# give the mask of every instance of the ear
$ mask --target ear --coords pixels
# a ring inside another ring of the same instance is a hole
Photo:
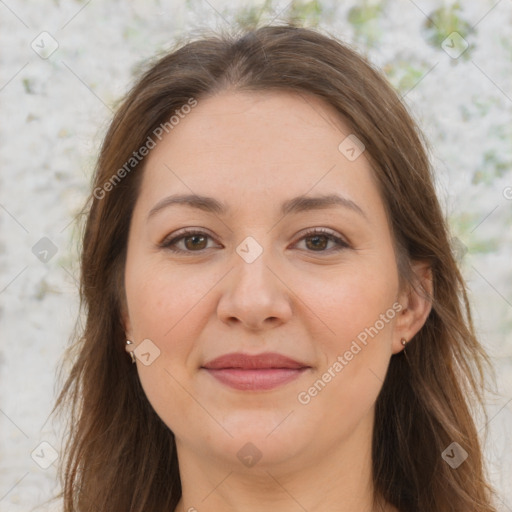
[[[429,263],[425,262],[412,262],[413,276],[413,283],[407,285],[406,289],[399,294],[399,302],[403,307],[397,317],[394,332],[393,347],[392,351],[394,355],[405,348],[400,341],[404,339],[408,342],[416,335],[425,323],[430,313],[432,307],[433,289],[433,281],[432,270]]]

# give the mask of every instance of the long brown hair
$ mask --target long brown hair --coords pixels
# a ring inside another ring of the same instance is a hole
[[[80,299],[86,321],[66,355],[73,365],[54,408],[69,411],[71,428],[60,467],[65,511],[159,512],[174,510],[182,494],[174,436],[151,407],[124,347],[126,339],[121,319],[124,305],[124,270],[128,232],[145,160],[127,165],[135,150],[145,145],[156,129],[191,99],[197,100],[227,89],[250,91],[283,90],[313,94],[335,108],[364,144],[386,207],[397,251],[397,264],[403,282],[411,279],[410,262],[429,261],[433,274],[432,310],[424,325],[404,351],[393,356],[376,407],[372,452],[374,492],[404,512],[492,512],[492,490],[486,481],[481,447],[473,416],[473,406],[483,410],[484,371],[489,361],[474,333],[466,289],[450,247],[449,232],[434,190],[432,173],[422,137],[399,97],[386,81],[366,60],[335,38],[310,29],[287,25],[247,29],[241,34],[213,34],[185,44],[155,61],[130,91],[116,112],[104,141],[95,171],[93,188],[84,211],[86,218],[81,259]],[[455,441],[470,455],[457,469],[452,468],[441,455]]]

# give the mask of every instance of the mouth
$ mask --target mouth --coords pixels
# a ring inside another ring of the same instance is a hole
[[[306,364],[276,353],[268,353],[253,355],[238,353],[233,353],[221,356],[205,364],[201,368],[221,383],[235,389],[249,391],[269,390],[285,384],[299,377],[312,367]]]

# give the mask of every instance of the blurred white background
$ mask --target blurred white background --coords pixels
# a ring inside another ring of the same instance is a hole
[[[477,329],[497,368],[497,395],[488,397],[489,433],[485,450],[492,482],[500,493],[498,509],[512,512],[512,95],[512,4],[508,1],[453,2],[428,0],[372,1],[222,1],[218,0],[160,1],[52,1],[0,0],[0,104],[1,108],[0,243],[0,315],[2,339],[0,349],[0,511],[19,512],[60,509],[43,503],[58,490],[56,471],[63,427],[48,419],[58,390],[55,373],[71,334],[78,311],[77,281],[78,231],[74,218],[86,198],[98,148],[116,103],[127,90],[146,59],[170,47],[176,38],[202,27],[225,29],[249,23],[260,16],[262,20],[299,18],[352,44],[385,72],[405,100],[429,139],[438,179],[439,194],[451,227],[455,250],[470,289]],[[478,420],[482,434],[486,424]]]

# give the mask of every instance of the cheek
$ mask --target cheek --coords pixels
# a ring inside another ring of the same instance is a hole
[[[334,348],[341,350],[361,333],[378,322],[377,330],[388,333],[392,324],[391,320],[395,317],[395,312],[392,308],[397,296],[398,288],[398,279],[396,274],[387,267],[365,265],[360,267],[353,266],[345,269],[337,270],[335,274],[327,275],[322,279],[314,278],[308,279],[301,276],[297,284],[302,291],[299,295],[310,308],[316,318],[319,325],[323,324],[328,335],[329,343]],[[385,315],[384,324],[381,319],[381,315]]]
[[[213,313],[211,298],[217,284],[224,274],[208,269],[200,270],[198,266],[194,268],[172,268],[159,262],[155,263],[135,264],[132,268],[127,264],[126,281],[126,288],[128,307],[134,340],[138,343],[145,339],[151,340],[157,347],[159,354],[152,364],[147,366],[137,362],[140,380],[148,398],[159,415],[170,425],[173,410],[186,411],[193,405],[183,387],[197,370],[197,363],[201,348],[198,342],[201,338]]]
[[[203,310],[202,300],[215,285],[219,278],[209,272],[200,272],[193,269],[167,268],[163,265],[147,265],[144,272],[137,271],[131,272],[127,266],[126,281],[126,289],[129,313],[135,338],[153,338],[165,345],[169,339],[179,340],[184,332],[191,334],[195,331],[200,331],[202,315],[197,314]]]
[[[322,351],[322,360],[323,364],[299,392],[295,399],[297,406],[297,414],[301,427],[314,433],[318,428],[318,418],[322,418],[322,429],[327,437],[348,436],[373,407],[383,384],[391,355],[391,336],[395,313],[392,307],[392,295],[387,299],[377,293],[369,293],[367,288],[351,290],[360,294],[338,291],[330,305],[326,304],[318,314],[336,334],[316,338],[317,348]],[[382,313],[388,322],[380,319]],[[333,311],[334,303],[337,307]]]
[[[392,352],[392,334],[396,316],[398,283],[397,274],[376,264],[360,268],[353,267],[345,272],[341,272],[334,278],[324,280],[321,284],[311,281],[309,300],[316,317],[316,325],[324,326],[322,336],[320,330],[315,335],[317,348],[322,352],[322,366],[310,384],[313,388],[310,395],[307,389],[304,390],[311,399],[311,413],[318,408],[318,413],[330,404],[338,404],[332,411],[332,418],[339,422],[350,410],[352,418],[357,418],[373,404],[383,383]]]
[[[202,276],[197,271],[170,269],[160,265],[135,265],[135,268],[145,268],[144,272],[130,272],[131,268],[127,265],[126,280],[126,290],[130,317],[134,338],[138,344],[144,339],[150,339],[159,350],[159,354],[149,366],[137,361],[137,369],[141,384],[148,400],[158,415],[171,430],[180,432],[187,429],[182,425],[182,419],[197,414],[197,405],[188,392],[190,377],[196,369],[192,366],[195,360],[191,355],[194,350],[209,317],[207,293],[218,280],[211,276]]]

